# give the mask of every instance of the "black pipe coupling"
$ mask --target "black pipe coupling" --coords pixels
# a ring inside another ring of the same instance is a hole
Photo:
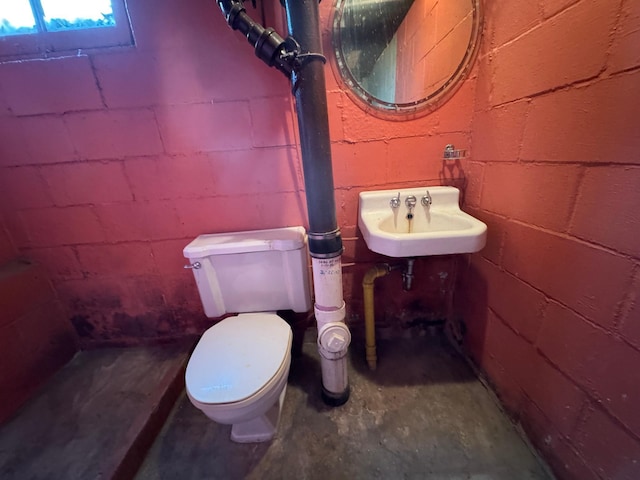
[[[257,56],[271,67],[275,67],[289,77],[291,72],[291,66],[286,59],[286,46],[287,42],[272,28],[265,28],[254,44],[255,46],[255,52]]]
[[[254,48],[257,57],[271,67],[275,67],[291,79],[295,92],[298,74],[296,73],[310,60],[319,59],[326,64],[326,59],[322,54],[307,52],[303,53],[299,44],[293,37],[289,37],[285,40],[272,28],[265,28],[250,17],[247,13],[242,0],[216,0],[223,13],[227,22],[232,29],[240,31]]]
[[[243,2],[240,0],[216,0],[229,26],[234,30],[238,30],[246,37],[248,41],[254,48],[256,55],[268,65],[282,71],[288,78],[291,74],[291,66],[286,60],[285,41],[273,28],[265,28],[261,25],[253,20],[246,12]]]
[[[308,232],[308,241],[310,256],[316,258],[334,258],[341,255],[343,251],[343,246],[339,228],[331,232],[319,233]]]
[[[218,4],[222,11],[228,24],[234,29],[237,29],[236,23],[236,19],[241,12],[246,12],[246,10],[241,2],[236,1],[232,0],[218,0]]]

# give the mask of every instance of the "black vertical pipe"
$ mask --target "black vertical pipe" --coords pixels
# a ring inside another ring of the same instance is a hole
[[[339,256],[343,253],[342,242],[336,216],[325,81],[319,22],[318,0],[284,0],[290,37],[284,40],[271,28],[266,29],[252,20],[246,13],[242,0],[216,0],[232,29],[241,31],[255,50],[257,56],[270,66],[277,68],[291,79],[293,92],[295,97],[301,148],[309,222],[308,241],[310,255],[317,259],[314,263],[314,279],[317,265],[322,265],[321,259],[333,259],[327,263],[333,267],[340,264]],[[325,387],[325,369],[323,363],[323,398],[328,405],[336,406],[344,404],[349,397],[345,357],[325,357],[321,349],[321,354],[331,365],[332,374],[346,383],[342,392],[329,391]],[[344,315],[344,303],[340,292],[341,309],[336,305],[320,305],[320,307],[335,307],[331,310]],[[331,279],[335,286],[342,285],[340,278],[332,275]],[[318,289],[316,289],[316,302],[318,299]],[[327,316],[330,310],[323,311]]]
[[[308,56],[292,74],[292,81],[298,121],[309,221],[309,247],[311,255],[318,258],[332,258],[342,254],[342,242],[337,224],[332,167],[324,69],[324,63],[319,56]],[[285,0],[288,27],[289,33],[299,43],[303,53],[322,54],[319,18],[318,0]]]

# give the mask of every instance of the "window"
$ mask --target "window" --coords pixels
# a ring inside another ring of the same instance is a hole
[[[47,54],[52,52],[73,50],[81,48],[89,48],[128,45],[133,43],[124,0],[0,0],[0,55],[9,55],[16,56],[32,54]]]

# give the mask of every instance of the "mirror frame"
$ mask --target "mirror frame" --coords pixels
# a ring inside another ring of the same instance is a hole
[[[378,99],[365,90],[356,80],[347,66],[340,47],[341,41],[340,24],[345,3],[349,0],[336,0],[329,19],[331,36],[332,54],[330,55],[333,73],[340,86],[357,105],[366,112],[376,117],[388,120],[397,121],[411,120],[425,116],[441,106],[453,96],[468,77],[477,57],[481,40],[483,28],[483,13],[482,0],[468,0],[472,3],[473,11],[473,17],[471,37],[464,56],[455,71],[443,85],[426,97],[413,102],[405,103],[391,103]]]

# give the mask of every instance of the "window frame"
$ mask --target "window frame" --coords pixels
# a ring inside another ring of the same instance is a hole
[[[134,45],[134,41],[127,8],[126,0],[111,0],[116,25],[108,27],[96,27],[73,29],[61,31],[42,31],[42,18],[38,18],[37,15],[42,15],[42,8],[39,0],[30,0],[36,23],[37,32],[0,36],[0,57],[23,57],[36,55],[42,56],[81,49],[88,49],[109,47],[128,46]]]

